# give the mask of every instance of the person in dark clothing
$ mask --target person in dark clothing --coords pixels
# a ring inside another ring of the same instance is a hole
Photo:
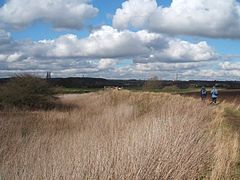
[[[207,91],[205,87],[203,86],[200,91],[200,95],[202,100],[205,101],[207,97]]]

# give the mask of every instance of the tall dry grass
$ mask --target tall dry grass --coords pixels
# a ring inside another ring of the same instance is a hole
[[[54,110],[50,111],[24,112],[1,112],[0,117],[0,179],[191,179],[206,178],[213,179],[221,176],[217,170],[213,171],[220,164],[221,154],[216,155],[217,129],[213,131],[213,120],[218,117],[207,105],[194,99],[166,94],[142,93],[134,93],[127,91],[109,91],[80,95],[68,95],[60,97],[65,104],[75,104],[76,108],[63,111]]]
[[[215,139],[214,152],[214,156],[211,175],[211,179],[227,179],[236,180],[240,179],[240,171],[239,167],[240,157],[239,145],[240,139],[239,132],[240,134],[239,124],[240,120],[228,113],[227,114],[229,107],[234,113],[235,109],[237,112],[239,109],[238,105],[236,104],[223,103],[212,112],[217,114],[216,115],[212,122],[212,130],[215,134],[214,135]]]

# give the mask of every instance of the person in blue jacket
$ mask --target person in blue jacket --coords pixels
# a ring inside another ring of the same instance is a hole
[[[211,91],[212,102],[210,103],[216,104],[218,95],[218,91],[214,85]]]

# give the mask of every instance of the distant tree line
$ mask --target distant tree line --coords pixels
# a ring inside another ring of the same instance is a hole
[[[116,80],[99,78],[77,77],[75,78],[52,78],[48,80],[49,83],[54,86],[59,86],[69,88],[103,88],[106,86],[115,86],[127,88],[163,88],[167,86],[175,86],[179,88],[198,87],[204,86],[209,87],[213,87],[211,86],[216,85],[219,87],[233,89],[240,89],[240,81],[197,81],[193,80],[187,81],[179,81],[163,80],[159,80],[155,77],[151,78],[147,80],[138,80],[134,79],[128,80]],[[4,84],[10,80],[12,78],[8,78],[4,79],[0,79],[0,85]]]

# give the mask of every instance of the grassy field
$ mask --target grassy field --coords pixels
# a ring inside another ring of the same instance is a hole
[[[226,109],[230,105],[211,106],[191,97],[185,97],[163,93],[136,92],[111,90],[77,95],[78,94],[61,95],[61,101],[72,108],[47,111],[19,111],[15,110],[0,112],[0,179],[230,179],[239,177],[237,168],[239,147],[239,132],[233,130],[229,119],[234,116],[238,117],[238,109],[233,107]]]
[[[69,88],[59,87],[55,89],[57,90],[56,91],[60,94],[80,94],[85,93],[96,92],[104,89],[100,88]]]

